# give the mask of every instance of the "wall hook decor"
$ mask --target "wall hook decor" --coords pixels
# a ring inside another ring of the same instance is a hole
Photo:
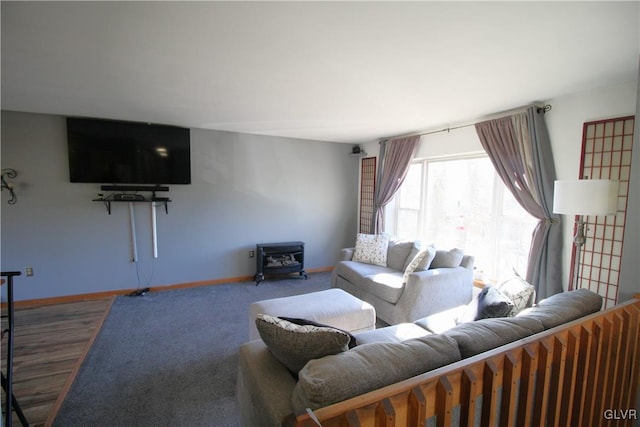
[[[17,174],[15,170],[10,168],[6,168],[2,170],[0,178],[1,180],[1,191],[8,190],[10,193],[10,197],[8,203],[12,205],[16,203],[17,199],[13,189],[13,183],[7,180],[10,179],[16,178]]]

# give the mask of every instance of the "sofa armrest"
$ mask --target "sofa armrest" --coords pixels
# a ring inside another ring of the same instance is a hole
[[[339,260],[337,261],[348,261],[352,260],[355,249],[354,247],[350,248],[344,248],[340,250]]]
[[[290,400],[296,381],[291,373],[271,354],[263,340],[253,340],[241,345],[238,354],[238,371],[236,387],[236,399],[243,426],[281,426],[284,418],[292,412]]]
[[[394,323],[410,322],[454,307],[467,304],[471,301],[473,292],[473,268],[456,267],[454,268],[439,268],[416,272],[409,275],[402,294],[397,304],[398,309]]]

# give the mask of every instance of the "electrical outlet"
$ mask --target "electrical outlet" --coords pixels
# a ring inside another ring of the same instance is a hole
[[[25,268],[25,275],[29,277],[34,275],[33,269],[34,268],[29,266]]]
[[[251,250],[250,252],[249,250],[249,257],[251,258],[255,257],[255,251]]]

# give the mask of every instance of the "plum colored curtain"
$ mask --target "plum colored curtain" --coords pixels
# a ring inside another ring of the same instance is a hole
[[[553,214],[553,187],[556,176],[550,141],[544,118],[544,112],[536,107],[530,107],[524,112],[493,120],[477,123],[475,127],[481,142],[501,178],[519,203],[528,213],[539,220],[533,232],[528,261],[526,280],[536,288],[537,300],[562,292],[562,231],[559,215]]]
[[[374,203],[374,228],[373,233],[378,234],[382,232],[384,225],[384,206],[389,203],[403,182],[408,172],[410,164],[419,143],[420,135],[402,138],[398,138],[391,140],[385,140],[380,143],[380,151],[378,169],[378,181],[375,194]]]

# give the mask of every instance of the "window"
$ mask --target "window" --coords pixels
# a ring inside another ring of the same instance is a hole
[[[476,274],[492,281],[498,281],[513,276],[513,269],[523,276],[526,272],[527,262],[532,233],[538,221],[521,208],[496,173],[490,159],[485,155],[475,155],[416,161],[412,164],[406,178],[394,199],[387,207],[385,230],[394,235],[407,238],[417,238],[428,244],[433,243],[438,248],[446,249],[457,247],[464,249],[465,253],[475,255]]]

